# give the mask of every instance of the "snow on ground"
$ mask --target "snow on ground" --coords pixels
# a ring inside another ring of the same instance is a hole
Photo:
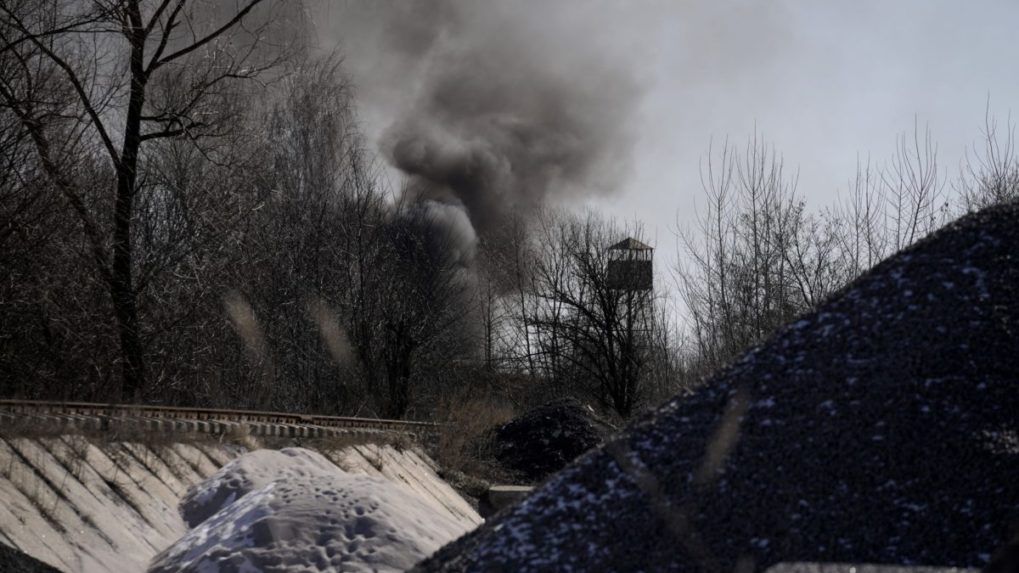
[[[182,503],[182,515],[197,526],[151,562],[150,573],[227,571],[403,571],[474,526],[444,512],[409,488],[381,477],[347,474],[319,454],[298,447],[277,451],[258,450],[238,458],[195,487]]]
[[[248,450],[238,445],[197,440],[179,444],[157,434],[145,443],[113,441],[70,435],[50,437],[0,437],[0,542],[66,572],[133,573],[146,570],[154,556],[187,534],[189,529],[178,510],[181,500],[197,485]],[[247,460],[231,465],[243,479],[219,489],[196,490],[188,500],[210,504],[210,513],[280,477],[279,473],[265,474],[254,461],[263,457],[276,471],[297,478],[317,476],[324,467],[337,476],[344,472],[389,480],[429,506],[429,513],[457,523],[460,531],[471,530],[483,520],[438,474],[434,461],[413,448],[397,449],[389,445],[363,445],[319,449],[321,455],[304,450],[298,455],[262,450],[252,452]],[[234,489],[235,499],[229,501],[228,488]],[[203,500],[197,491],[207,491]]]
[[[193,528],[246,494],[278,479],[298,478],[331,474],[337,471],[337,466],[317,452],[299,448],[286,448],[281,450],[256,450],[231,461],[214,474],[191,489],[180,503],[180,513],[187,525]]]

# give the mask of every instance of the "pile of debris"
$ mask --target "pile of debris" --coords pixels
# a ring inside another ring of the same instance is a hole
[[[603,443],[605,438],[614,428],[596,416],[593,409],[573,399],[562,399],[544,405],[528,412],[495,429],[491,438],[497,460],[504,469],[528,483],[540,482],[550,475],[560,470],[585,452]]]
[[[882,263],[810,315],[790,325],[690,395],[675,398],[603,446],[558,473],[524,501],[418,565],[418,571],[519,570],[573,570],[596,564],[604,570],[761,570],[780,562],[841,562],[985,567],[1019,516],[1019,206],[1013,204],[970,215]]]
[[[59,573],[59,570],[1,542],[0,543],[0,571],[5,571],[24,573]]]

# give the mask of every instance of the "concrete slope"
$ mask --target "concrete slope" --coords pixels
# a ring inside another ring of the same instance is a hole
[[[189,488],[214,473],[218,468],[248,450],[242,446],[208,441],[174,442],[170,436],[153,436],[144,442],[107,442],[70,435],[40,438],[0,438],[0,542],[66,572],[144,571],[152,557],[188,532],[177,505]],[[439,512],[472,527],[483,521],[472,508],[438,477],[434,464],[423,454],[412,449],[397,450],[391,446],[361,445],[318,450],[345,472],[383,476],[416,493]]]
[[[1019,518],[1019,206],[1008,206],[969,216],[884,262],[813,313],[790,325],[688,396],[679,396],[554,476],[519,505],[444,548],[416,568],[421,571],[564,571],[573,570],[758,571],[780,562],[830,562],[983,567]]]

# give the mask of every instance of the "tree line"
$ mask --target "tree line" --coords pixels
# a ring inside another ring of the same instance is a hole
[[[741,147],[725,142],[718,150],[711,149],[701,171],[705,202],[695,227],[679,234],[684,251],[676,267],[677,285],[685,306],[688,344],[685,362],[690,373],[711,372],[801,314],[811,310],[883,259],[917,241],[962,214],[1019,198],[1019,162],[1014,151],[1014,125],[1001,129],[988,114],[981,146],[975,147],[953,182],[938,161],[938,152],[929,129],[914,125],[913,132],[899,136],[893,155],[882,164],[860,163],[846,190],[834,204],[812,213],[798,192],[796,177],[787,173],[781,157],[756,134]]]
[[[926,131],[901,141],[897,155],[880,168],[862,165],[843,200],[820,213],[810,213],[776,154],[759,139],[711,151],[702,175],[707,206],[695,231],[681,234],[685,251],[674,273],[685,310],[680,326],[659,291],[621,287],[610,275],[611,244],[642,231],[594,214],[551,210],[521,214],[466,263],[433,203],[393,189],[360,131],[352,86],[338,56],[320,56],[307,43],[305,14],[292,4],[253,0],[228,6],[195,0],[109,0],[89,2],[1,0],[0,10],[0,395],[7,397],[156,403],[425,418],[451,396],[494,396],[520,404],[556,396],[581,396],[624,418],[690,384],[836,291],[883,257],[921,237],[960,211],[1016,198],[1019,179],[1010,126],[1001,134],[989,120],[985,147],[951,185],[937,165],[935,145]]]

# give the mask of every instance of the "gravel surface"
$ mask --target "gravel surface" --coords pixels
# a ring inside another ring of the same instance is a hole
[[[59,573],[59,570],[19,551],[1,542],[0,543],[0,572],[37,573]]]
[[[779,562],[834,562],[983,567],[1019,515],[1019,206],[1005,206],[970,215],[881,264],[810,315],[791,324],[714,377],[692,395],[675,398],[556,475],[522,503],[419,564],[418,571],[641,570],[706,571],[761,571]]]
[[[532,483],[540,481],[563,468],[586,451],[603,443],[603,439],[610,431],[610,427],[596,417],[591,409],[575,400],[565,399],[546,404],[524,414],[497,428],[494,433],[494,441],[497,459],[506,470]]]
[[[978,573],[979,569],[965,568],[954,568],[911,566],[888,566],[864,564],[842,563],[835,564],[829,563],[780,563],[768,569],[765,573]]]

